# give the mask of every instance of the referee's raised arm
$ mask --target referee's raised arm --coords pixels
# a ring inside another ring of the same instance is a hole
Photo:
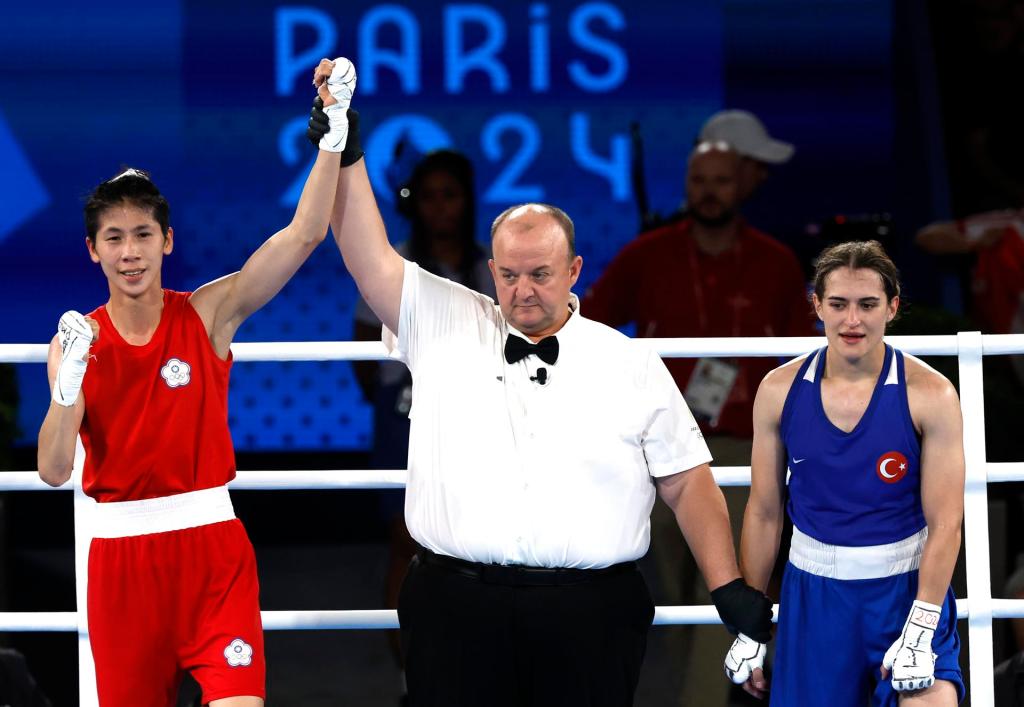
[[[397,334],[403,282],[404,260],[390,244],[369,182],[364,160],[360,159],[354,165],[341,167],[331,224],[335,239],[347,268],[355,280],[361,295],[382,323]]]
[[[384,325],[397,334],[403,282],[404,260],[390,245],[368,178],[360,142],[358,113],[349,107],[356,83],[356,68],[345,57],[333,60],[323,59],[315,69],[313,81],[319,96],[313,107],[307,135],[316,144],[336,136],[333,149],[341,151],[340,172],[331,219],[331,228],[346,266],[353,277],[364,299]]]

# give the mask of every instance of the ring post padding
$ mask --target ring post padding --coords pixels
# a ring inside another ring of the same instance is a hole
[[[969,634],[971,703],[975,705],[994,705],[992,623],[992,602],[989,559],[987,480],[982,362],[983,356],[983,340],[980,332],[960,332],[957,336],[961,411],[963,415],[964,452],[966,467],[964,512],[967,589],[969,607],[968,630]]]
[[[91,511],[96,502],[84,493],[82,486],[82,473],[85,457],[85,452],[80,436],[77,441],[71,481],[74,494],[76,597],[77,614],[79,703],[80,707],[98,707],[99,703],[96,682],[94,661],[89,640],[87,604],[88,570],[89,549],[92,541],[92,529],[90,523]]]

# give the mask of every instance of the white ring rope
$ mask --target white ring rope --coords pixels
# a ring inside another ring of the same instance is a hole
[[[407,476],[407,470],[360,470],[336,469],[332,470],[280,470],[238,471],[235,479],[228,484],[230,489],[247,491],[292,490],[395,489],[404,488]],[[35,471],[0,472],[0,491],[71,491],[72,487],[69,483],[59,487],[52,487],[43,482]],[[1024,463],[990,463],[986,464],[988,484],[1024,481]],[[728,466],[723,467],[712,467],[712,473],[718,485],[722,487],[750,486],[750,466]]]
[[[888,342],[912,355],[958,356],[968,474],[965,496],[965,551],[970,567],[967,593],[974,597],[975,612],[970,612],[971,599],[957,599],[958,619],[967,619],[972,675],[992,675],[991,619],[1024,618],[1024,600],[995,599],[990,596],[987,515],[987,484],[1024,480],[1024,462],[987,463],[984,456],[984,410],[980,361],[982,356],[1024,354],[1024,334],[992,335],[963,332],[956,335],[886,337]],[[406,470],[336,470],[286,471],[240,471],[230,486],[233,490],[349,489],[403,488],[406,480]],[[663,357],[737,356],[778,357],[800,355],[826,344],[823,337],[766,338],[638,339],[636,343],[654,348]],[[231,346],[236,361],[318,361],[379,360],[388,358],[380,342],[240,342]],[[391,610],[330,610],[322,611],[263,611],[263,625],[266,630],[382,629],[398,628],[396,612]],[[0,632],[80,632],[80,673],[89,662],[88,647],[84,642],[84,615],[77,612],[0,612]],[[653,624],[658,625],[721,623],[713,606],[657,606]],[[72,490],[71,483],[56,489],[45,484],[34,471],[0,472],[0,491],[37,491]],[[0,363],[45,363],[49,344],[0,344]],[[750,466],[713,467],[714,476],[720,486],[749,486]],[[994,702],[992,680],[971,679],[971,701],[978,707],[990,707]],[[76,493],[76,509],[81,500]],[[81,556],[76,561],[81,570]]]
[[[825,344],[824,337],[797,337],[751,338],[709,337],[676,339],[660,338],[636,339],[637,344],[654,348],[663,357],[737,356],[762,357],[801,355]],[[236,361],[313,361],[380,360],[387,358],[384,346],[378,342],[325,341],[321,342],[267,342],[235,343],[231,346]],[[958,352],[957,335],[886,337],[886,341],[910,354],[956,356]],[[0,362],[17,363],[45,363],[48,344],[0,344]],[[1024,353],[1024,333],[1023,334],[982,335],[983,355],[1007,355]]]
[[[398,629],[397,611],[392,610],[307,610],[303,611],[261,611],[264,630],[340,630],[363,629]],[[79,630],[76,612],[0,612],[0,632],[74,632]],[[660,606],[656,608],[653,625],[720,624],[721,620],[713,606]],[[992,599],[992,618],[1016,618],[1024,616],[1024,600]],[[957,599],[958,620],[969,619],[969,600]],[[773,620],[777,620],[779,607],[775,604]]]

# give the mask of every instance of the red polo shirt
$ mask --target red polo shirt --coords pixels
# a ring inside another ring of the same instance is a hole
[[[787,246],[742,222],[737,241],[732,248],[713,256],[701,253],[690,235],[693,221],[686,219],[643,234],[625,246],[585,296],[581,306],[583,316],[616,327],[635,321],[639,337],[815,336],[814,317],[807,295],[804,276],[795,255]],[[716,426],[702,425],[706,432],[747,437],[752,436],[752,403],[761,378],[780,363],[775,357],[735,359],[739,367],[738,377]],[[671,358],[664,360],[681,391],[685,391],[697,359]]]

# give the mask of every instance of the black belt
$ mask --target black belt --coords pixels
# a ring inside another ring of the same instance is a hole
[[[625,562],[598,569],[549,568],[476,563],[444,555],[440,555],[425,549],[420,551],[417,557],[421,563],[480,581],[485,583],[514,586],[553,586],[583,583],[621,573],[636,570],[636,563],[632,561]]]

